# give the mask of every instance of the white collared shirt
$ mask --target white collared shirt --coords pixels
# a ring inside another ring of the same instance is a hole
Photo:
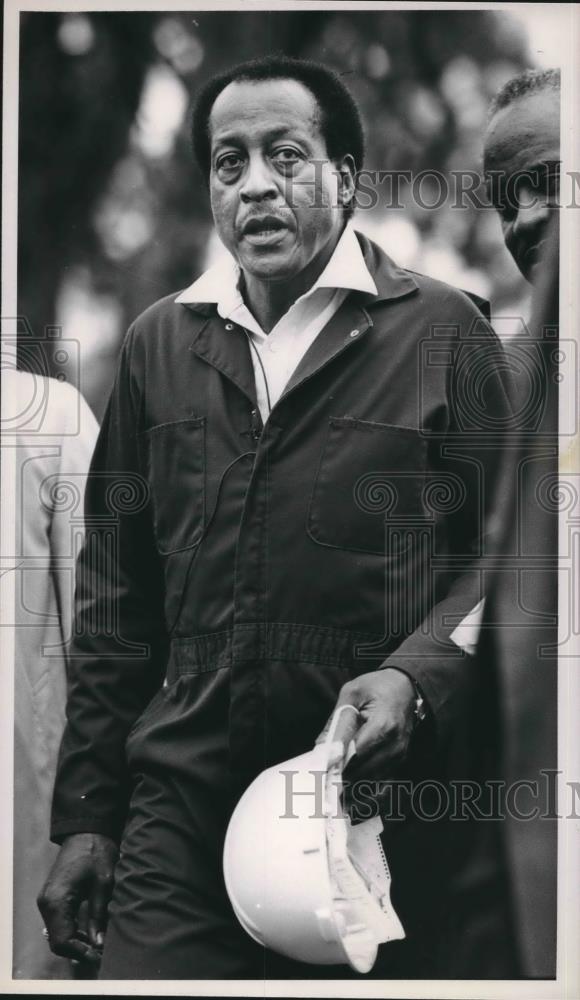
[[[377,295],[376,285],[367,267],[354,230],[349,222],[346,227],[327,265],[311,288],[296,300],[267,335],[261,327],[244,302],[239,288],[240,268],[230,255],[224,257],[177,297],[176,302],[185,304],[215,302],[219,316],[245,329],[250,339],[258,405],[263,423],[267,421],[270,411],[281,396],[293,372],[320,332],[338,310],[351,289]]]

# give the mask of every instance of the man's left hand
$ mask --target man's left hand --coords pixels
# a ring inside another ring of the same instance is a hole
[[[363,780],[383,780],[392,776],[400,763],[405,759],[415,724],[415,689],[409,677],[399,670],[386,668],[380,671],[364,674],[348,682],[342,688],[333,713],[343,705],[353,705],[360,714],[360,726],[354,738],[356,754],[348,765],[348,781]],[[330,724],[330,718],[316,742],[321,742],[325,737]]]

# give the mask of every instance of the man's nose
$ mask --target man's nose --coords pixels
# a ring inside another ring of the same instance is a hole
[[[271,169],[267,161],[260,154],[250,156],[240,192],[241,201],[247,202],[269,198],[275,198],[278,192]]]

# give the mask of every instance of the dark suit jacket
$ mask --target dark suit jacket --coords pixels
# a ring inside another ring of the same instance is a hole
[[[506,344],[506,356],[516,381],[515,411],[498,481],[498,502],[493,504],[500,560],[497,571],[490,578],[479,658],[497,669],[501,713],[499,775],[508,788],[520,787],[515,809],[507,810],[503,828],[514,908],[521,973],[536,978],[556,976],[557,838],[555,776],[557,768],[558,566],[558,514],[561,505],[567,514],[567,489],[558,490],[558,366],[559,308],[558,219],[554,218],[547,243],[543,270],[534,292],[532,315],[525,335]]]

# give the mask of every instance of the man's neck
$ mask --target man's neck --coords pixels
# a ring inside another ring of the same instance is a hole
[[[272,282],[268,285],[262,282],[253,282],[245,276],[242,286],[242,292],[245,303],[263,331],[268,334],[296,300],[307,288],[297,294],[292,294],[287,283],[279,282]]]
[[[344,231],[344,228],[334,241],[329,241],[329,245],[325,246],[319,255],[302,271],[287,280],[272,280],[256,277],[246,272],[242,272],[242,280],[240,287],[245,303],[265,333],[269,333],[281,318],[299,297],[306,293],[315,283],[329,262]]]

